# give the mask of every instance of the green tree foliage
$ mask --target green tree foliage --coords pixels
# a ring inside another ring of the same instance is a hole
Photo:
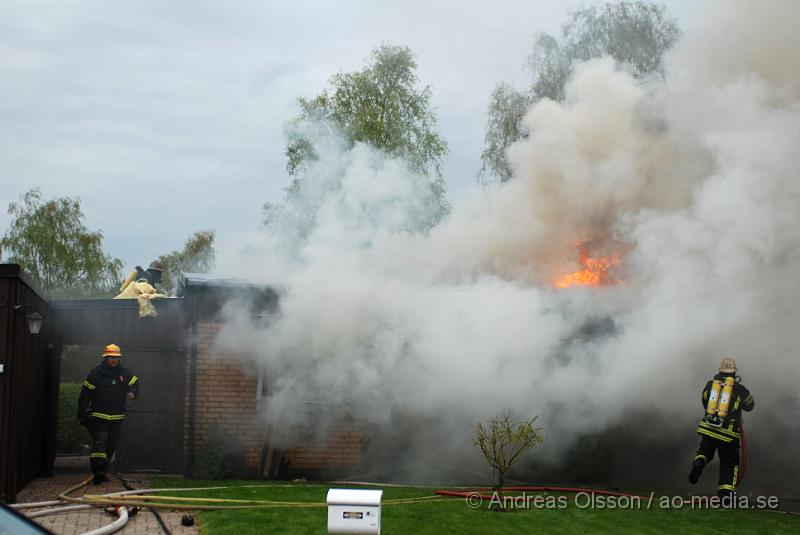
[[[32,189],[21,196],[21,202],[11,202],[8,212],[13,218],[0,243],[3,261],[18,264],[38,280],[44,292],[51,297],[112,297],[119,283],[122,262],[109,256],[102,250],[102,231],[90,232],[83,223],[84,216],[79,199],[64,197],[44,201],[40,189]]]
[[[430,104],[431,93],[430,86],[418,89],[417,64],[411,51],[406,47],[384,45],[372,51],[370,64],[363,71],[337,74],[330,79],[329,88],[313,99],[300,98],[301,114],[296,120],[319,119],[328,120],[338,127],[350,142],[366,142],[391,155],[407,159],[416,171],[441,177],[441,167],[447,152],[447,142],[435,131],[436,119]],[[290,137],[287,144],[287,169],[291,175],[296,175],[304,160],[314,155],[313,143],[306,138]]]
[[[207,273],[215,266],[216,253],[214,248],[215,230],[203,230],[195,233],[187,240],[182,249],[159,256],[159,260],[162,264],[163,269],[161,282],[158,287],[168,294],[174,290],[178,274],[182,272]]]
[[[301,113],[288,126],[286,136],[287,170],[292,178],[290,186],[285,189],[286,198],[283,204],[267,203],[264,207],[264,223],[268,228],[280,212],[297,208],[288,206],[301,192],[303,185],[301,177],[309,162],[319,158],[315,142],[300,125],[312,122],[327,124],[343,135],[347,144],[351,147],[358,142],[366,143],[393,157],[404,159],[413,171],[430,177],[430,187],[435,197],[442,215],[449,213],[450,207],[445,197],[446,186],[442,176],[443,161],[448,152],[446,140],[436,131],[436,117],[431,105],[431,86],[418,88],[417,65],[414,55],[408,47],[384,45],[372,50],[369,64],[362,71],[336,74],[330,78],[328,88],[312,99],[298,98]]]
[[[490,104],[488,108],[487,131],[485,138],[485,147],[481,155],[482,161],[480,176],[485,176],[490,172],[506,179],[511,176],[512,171],[506,156],[506,150],[513,142],[523,138],[523,132],[521,126],[521,120],[531,101],[529,95],[518,91],[509,84],[502,82],[497,85],[492,93]]]
[[[569,14],[568,20],[562,27],[560,40],[548,34],[540,34],[536,39],[532,53],[528,58],[528,67],[533,78],[527,92],[518,92],[503,82],[496,86],[490,98],[482,162],[479,178],[485,183],[492,177],[506,182],[511,176],[511,170],[506,155],[509,145],[527,135],[521,123],[525,111],[529,105],[544,98],[563,102],[567,82],[572,74],[575,61],[583,61],[608,55],[637,78],[664,77],[664,54],[678,39],[680,32],[676,22],[665,7],[643,1],[610,3],[577,10]]]
[[[473,444],[480,449],[488,465],[492,468],[495,478],[495,487],[498,492],[502,492],[505,476],[513,464],[517,460],[526,452],[544,441],[544,437],[541,433],[541,429],[534,426],[538,416],[526,421],[514,422],[511,411],[505,411],[483,422],[478,423],[475,429]]]

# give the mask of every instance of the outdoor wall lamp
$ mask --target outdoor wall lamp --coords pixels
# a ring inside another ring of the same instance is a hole
[[[25,305],[19,304],[14,306],[16,312],[17,311],[29,307],[34,309],[33,312],[29,313],[25,316],[29,331],[32,334],[39,334],[40,331],[45,318],[45,317],[38,313],[35,309],[34,305]]]

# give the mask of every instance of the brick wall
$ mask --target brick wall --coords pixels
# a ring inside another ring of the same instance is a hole
[[[361,462],[363,435],[353,426],[349,426],[345,430],[329,432],[327,439],[320,445],[304,447],[297,447],[285,450],[284,456],[289,463],[289,467],[292,473],[301,473],[305,470],[313,471],[340,472],[357,467]]]
[[[216,424],[224,433],[237,434],[244,447],[246,469],[255,475],[258,471],[263,446],[270,438],[265,436],[265,427],[258,414],[257,392],[258,380],[243,370],[238,356],[215,353],[212,348],[220,327],[216,321],[199,321],[197,325],[197,370],[195,408],[195,453],[199,451],[209,429]],[[362,434],[351,424],[344,425],[313,445],[294,447],[283,450],[283,461],[287,462],[291,474],[298,475],[323,472],[342,473],[360,465],[363,440]],[[189,432],[188,427],[191,372],[191,358],[187,359],[184,433],[185,441],[184,446],[185,454],[188,447]],[[188,338],[191,346],[191,330]]]
[[[243,372],[240,359],[236,356],[212,353],[213,342],[219,330],[219,323],[199,321],[197,325],[197,370],[195,408],[195,452],[199,451],[209,429],[215,425],[227,434],[236,435],[244,447],[245,465],[248,470],[254,472],[258,469],[264,436],[264,429],[256,411],[257,379]],[[184,447],[188,448],[188,437],[189,399],[191,388],[191,359],[187,359],[184,434],[186,441]],[[191,330],[189,334],[191,348]]]

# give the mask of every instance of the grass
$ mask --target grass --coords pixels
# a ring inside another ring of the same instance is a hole
[[[800,517],[758,510],[721,510],[661,509],[656,501],[650,511],[646,509],[647,500],[642,500],[641,509],[582,509],[576,506],[573,495],[564,495],[562,499],[567,508],[557,509],[532,508],[501,513],[490,510],[485,506],[475,509],[468,508],[464,499],[454,498],[407,504],[384,504],[382,511],[382,533],[386,535],[455,533],[461,535],[482,535],[536,533],[677,533],[707,535],[721,530],[733,533],[775,534],[800,532]],[[327,534],[327,509],[321,508],[280,508],[198,512],[202,535],[295,534]],[[175,493],[175,496],[324,503],[329,485],[306,483],[285,486],[279,483],[246,481],[205,481],[169,479],[158,479],[155,484],[161,488],[218,486],[227,485],[226,489]],[[384,487],[383,501],[404,498],[430,497],[432,489],[407,487]],[[244,485],[264,485],[250,489]]]

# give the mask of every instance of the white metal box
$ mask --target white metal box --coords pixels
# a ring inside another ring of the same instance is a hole
[[[328,514],[328,534],[346,534],[350,535],[371,534],[380,535],[380,527],[382,490],[340,489],[329,489],[327,496]]]

